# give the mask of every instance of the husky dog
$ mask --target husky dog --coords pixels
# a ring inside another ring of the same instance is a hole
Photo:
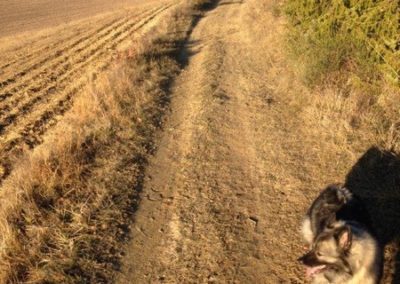
[[[326,188],[317,198],[313,203],[307,213],[302,225],[302,231],[305,239],[311,247],[309,251],[299,259],[306,267],[306,275],[310,278],[312,283],[316,283],[378,284],[382,274],[383,254],[382,250],[370,228],[370,220],[366,211],[361,201],[346,189],[337,185],[331,185]]]

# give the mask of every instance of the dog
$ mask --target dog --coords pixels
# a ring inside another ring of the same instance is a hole
[[[311,283],[316,284],[332,283],[363,284],[377,284],[382,276],[383,251],[375,237],[367,210],[360,199],[352,194],[349,190],[339,185],[330,185],[316,198],[307,212],[302,225],[302,235],[310,247],[309,251],[298,260],[306,266],[306,276],[311,279]]]

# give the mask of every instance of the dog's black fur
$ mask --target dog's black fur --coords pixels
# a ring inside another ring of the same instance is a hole
[[[312,233],[314,239],[330,225],[337,221],[349,221],[356,222],[364,226],[373,233],[371,225],[371,219],[363,203],[360,198],[353,194],[345,188],[342,187],[338,184],[332,184],[325,188],[314,201],[307,212],[306,217],[310,222],[310,226]]]

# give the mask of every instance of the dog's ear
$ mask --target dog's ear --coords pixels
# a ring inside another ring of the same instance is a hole
[[[350,250],[352,243],[352,234],[350,226],[347,225],[341,228],[340,228],[336,235],[336,239],[338,243],[338,245],[343,251],[347,252]]]

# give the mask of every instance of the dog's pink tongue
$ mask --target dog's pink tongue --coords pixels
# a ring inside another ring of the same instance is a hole
[[[307,277],[311,277],[315,275],[317,273],[324,268],[325,268],[325,265],[319,265],[321,266],[307,267],[306,268],[306,275]]]

